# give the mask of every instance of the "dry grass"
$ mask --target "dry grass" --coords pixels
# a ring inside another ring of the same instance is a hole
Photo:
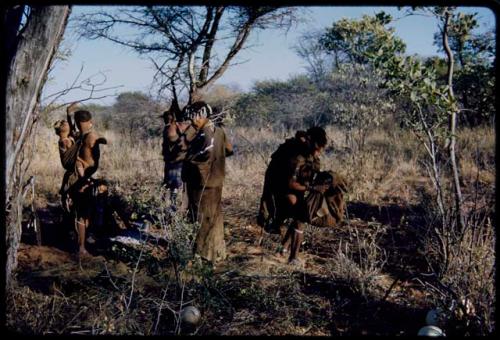
[[[284,139],[293,135],[293,131],[274,132],[263,128],[243,128],[229,126],[226,131],[235,148],[235,155],[227,159],[227,172],[223,193],[223,210],[229,234],[228,239],[230,257],[218,274],[202,266],[185,268],[183,299],[198,301],[205,319],[196,334],[263,334],[324,335],[355,334],[364,324],[368,334],[377,334],[377,326],[366,326],[374,320],[372,307],[388,288],[387,279],[397,274],[388,271],[395,263],[388,263],[390,259],[400,258],[406,242],[418,242],[413,239],[393,239],[415,228],[423,228],[421,216],[407,216],[415,225],[401,223],[397,226],[383,225],[377,221],[352,219],[335,230],[307,229],[304,254],[308,264],[305,271],[297,271],[289,268],[274,256],[276,240],[269,238],[262,248],[254,244],[257,234],[255,222],[266,166],[270,155]],[[156,265],[162,269],[148,273],[141,263],[138,276],[143,283],[139,284],[130,310],[124,311],[123,304],[130,290],[131,276],[135,263],[127,265],[128,274],[110,266],[111,276],[121,291],[116,291],[110,284],[103,290],[88,281],[90,301],[83,295],[46,295],[23,287],[16,292],[8,323],[14,329],[35,334],[81,331],[87,334],[175,334],[175,314],[167,308],[178,309],[182,300],[178,282],[171,275],[170,265],[163,262]],[[322,157],[322,168],[335,170],[348,179],[350,187],[347,199],[375,209],[393,204],[399,207],[422,206],[426,209],[432,202],[422,202],[422,192],[431,193],[432,188],[418,161],[425,155],[411,134],[396,128],[391,131],[375,130],[370,133],[363,151],[355,154],[347,147],[345,133],[330,125],[326,130],[331,143]],[[138,140],[95,127],[110,143],[102,147],[100,168],[96,176],[110,180],[116,192],[126,197],[135,210],[162,208],[160,183],[163,175],[160,138]],[[480,187],[481,198],[488,195],[494,200],[495,167],[494,160],[495,134],[492,127],[463,131],[459,136],[462,173],[467,194]],[[56,202],[63,173],[57,149],[57,137],[52,131],[42,126],[37,133],[37,153],[31,170],[37,177],[38,203]],[[470,267],[471,274],[463,279],[472,280],[477,274],[482,278],[479,282],[464,281],[471,289],[470,296],[482,301],[491,296],[493,280],[489,277],[495,256],[493,249],[494,234],[490,234],[474,252],[467,267],[465,262],[457,260],[452,268],[455,273]],[[404,322],[418,323],[410,313],[434,302],[420,290],[421,297],[401,284],[395,289],[400,295],[387,297],[387,313],[400,314],[409,320],[383,325],[387,329],[378,334],[396,334],[406,327]],[[483,319],[492,317],[492,306],[476,302],[476,309]],[[84,311],[78,316],[74,304],[87,306],[91,312]],[[474,274],[478,263],[485,264],[483,272]],[[403,258],[416,258],[422,255],[413,251]],[[345,291],[337,287],[340,281],[351,287]],[[479,237],[477,233],[464,238],[465,243]],[[160,308],[163,308],[160,325],[155,325]],[[342,319],[343,312],[351,317],[344,326]],[[383,247],[392,238],[393,248]],[[76,325],[74,329],[64,328],[63,324]],[[491,199],[482,202],[491,205]],[[35,309],[46,312],[36,314]]]
[[[390,137],[382,131],[375,131],[367,140],[368,148],[361,154],[353,156],[346,148],[344,132],[330,126],[326,129],[330,142],[327,151],[322,157],[322,168],[336,171],[345,176],[351,183],[350,199],[369,202],[374,204],[386,201],[388,197],[402,196],[401,200],[411,200],[409,187],[423,181],[416,160],[418,149],[416,145],[408,142],[412,138],[409,134],[398,136],[398,143],[390,142]],[[227,159],[227,173],[224,192],[230,194],[224,196],[254,206],[262,189],[264,173],[271,154],[284,139],[293,136],[293,132],[276,133],[268,129],[234,127],[226,129],[229,137],[235,146],[236,154]],[[97,129],[108,141],[108,145],[101,146],[101,165],[94,177],[103,177],[123,188],[137,184],[160,184],[163,174],[163,161],[161,155],[161,140],[157,138],[142,140],[136,140],[110,130],[102,131]],[[57,147],[57,137],[48,128],[40,127],[37,142],[38,151],[33,162],[33,173],[38,177],[39,192],[57,194],[64,169],[60,165]]]
[[[378,224],[373,224],[369,230],[364,229],[360,229],[348,222],[345,227],[350,237],[345,240],[341,240],[333,250],[333,261],[327,263],[327,269],[334,280],[346,281],[354,290],[363,296],[376,296],[379,292],[378,280],[383,274],[383,268],[386,262],[387,257],[384,249],[379,246],[379,238],[386,232],[386,228]]]

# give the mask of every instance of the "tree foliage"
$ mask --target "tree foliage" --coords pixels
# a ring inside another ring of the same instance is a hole
[[[387,26],[392,21],[392,17],[384,12],[380,12],[374,16],[365,15],[359,20],[353,20],[344,18],[333,23],[332,27],[327,30],[320,39],[320,42],[326,50],[335,55],[335,58],[341,62],[346,62],[360,64],[367,64],[370,56],[377,56],[381,57],[383,52],[388,55],[404,53],[406,46],[402,40],[394,36],[394,28],[388,28]]]
[[[447,66],[446,83],[440,82],[435,69],[416,58],[387,53],[392,50],[392,43],[382,47],[382,53],[368,56],[385,81],[383,85],[391,90],[395,95],[408,97],[411,104],[406,120],[426,151],[428,157],[422,161],[434,186],[437,211],[436,216],[439,222],[428,227],[431,242],[436,245],[437,253],[426,259],[441,286],[447,288],[443,294],[457,303],[464,315],[468,314],[463,298],[479,293],[472,290],[470,285],[456,285],[456,275],[463,275],[453,270],[453,264],[465,258],[472,258],[475,247],[480,244],[465,243],[464,239],[478,227],[470,218],[466,218],[464,198],[462,194],[460,168],[457,159],[459,155],[456,148],[457,114],[463,110],[454,92],[454,54],[449,43],[449,34],[454,31],[456,43],[467,41],[468,30],[456,30],[456,27],[470,27],[460,23],[461,18],[467,22],[470,18],[456,14],[454,8],[446,7],[436,7],[423,10],[437,17],[440,24],[440,32],[446,57]],[[487,320],[479,320],[480,327],[487,327]],[[482,266],[481,262],[470,263],[471,268]],[[474,274],[467,272],[465,281],[473,278]],[[473,208],[468,217],[476,213]],[[451,18],[459,18],[455,22]]]
[[[116,100],[110,112],[104,120],[105,124],[110,128],[139,139],[147,139],[156,136],[160,136],[163,126],[163,121],[159,116],[161,111],[167,109],[160,103],[148,95],[141,92],[136,91],[134,92],[123,92],[117,96]]]
[[[476,32],[479,27],[477,19],[477,13],[467,14],[460,12],[453,12],[450,18],[449,29],[449,45],[454,55],[456,68],[454,86],[462,111],[458,118],[461,123],[473,126],[486,122],[491,123],[496,114],[495,101],[495,59],[496,47],[494,29],[481,33]],[[439,47],[440,51],[444,51],[441,32],[437,32],[434,37],[434,44]]]

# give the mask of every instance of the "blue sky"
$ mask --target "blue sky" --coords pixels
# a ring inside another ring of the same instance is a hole
[[[403,16],[403,11],[398,11],[397,7],[341,7],[326,6],[322,7],[308,7],[306,21],[293,28],[287,33],[275,30],[259,31],[250,38],[251,47],[242,51],[238,56],[236,62],[244,62],[227,70],[217,83],[235,86],[244,91],[249,90],[255,81],[274,79],[285,80],[293,75],[304,73],[305,62],[291,49],[297,42],[300,35],[306,31],[323,29],[329,26],[335,21],[344,17],[351,18],[359,18],[365,14],[372,15],[382,10],[396,18]],[[70,85],[83,67],[82,79],[103,72],[106,76],[105,87],[122,86],[117,89],[103,92],[107,95],[127,91],[137,91],[148,92],[154,72],[149,61],[142,59],[132,51],[104,40],[89,41],[84,39],[76,40],[73,29],[69,26],[65,33],[64,44],[73,50],[71,57],[67,61],[56,64],[51,74],[51,78],[44,90],[44,97],[62,90]],[[433,36],[437,29],[436,19],[420,16],[403,17],[393,22],[397,34],[407,44],[407,53],[428,56],[437,54],[437,48],[433,44]],[[458,10],[469,13],[478,12],[480,32],[495,26],[495,17],[492,11],[487,8],[471,7],[463,7]],[[75,90],[60,98],[58,102],[78,100],[87,96],[84,92]],[[84,12],[94,10],[93,6],[74,6],[72,16]],[[114,102],[113,96],[91,101],[97,104],[108,105]],[[96,81],[103,78],[97,75]]]

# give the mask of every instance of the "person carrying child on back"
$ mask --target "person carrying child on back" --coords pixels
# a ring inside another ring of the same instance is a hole
[[[83,110],[76,111],[74,114],[75,124],[79,131],[78,133],[72,127],[73,122],[70,116],[71,106],[67,109],[68,117],[68,124],[70,128],[70,134],[67,133],[67,127],[65,123],[59,124],[57,130],[60,134],[60,139],[59,143],[61,160],[63,166],[66,170],[60,192],[63,199],[63,206],[67,212],[74,216],[78,237],[79,255],[85,257],[88,253],[85,247],[85,233],[89,225],[94,203],[93,194],[93,181],[92,176],[98,169],[100,157],[100,153],[99,144],[107,144],[106,138],[100,138],[93,130],[92,116],[90,112]],[[71,143],[70,135],[75,136],[74,143]]]

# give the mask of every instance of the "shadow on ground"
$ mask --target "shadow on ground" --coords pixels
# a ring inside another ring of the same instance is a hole
[[[419,329],[424,323],[426,310],[420,307],[408,305],[402,301],[398,304],[383,297],[375,297],[356,292],[350,284],[327,277],[322,277],[310,274],[304,274],[303,292],[309,296],[318,295],[329,300],[333,310],[330,325],[331,335],[416,335]]]

